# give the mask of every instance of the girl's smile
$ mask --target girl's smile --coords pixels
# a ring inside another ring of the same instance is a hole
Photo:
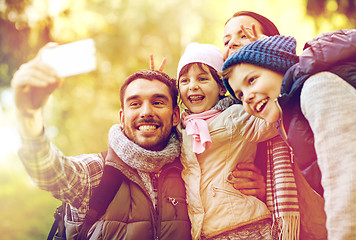
[[[212,76],[207,66],[203,65],[200,68],[198,64],[194,63],[189,69],[186,73],[181,75],[178,80],[180,96],[185,106],[193,113],[200,113],[211,109],[220,99],[220,95],[224,95],[225,93],[224,89],[220,86]]]
[[[198,104],[200,103],[204,100],[205,96],[201,95],[190,95],[188,98],[189,101],[193,104]]]

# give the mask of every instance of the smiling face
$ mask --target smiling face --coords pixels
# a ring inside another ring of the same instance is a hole
[[[168,86],[160,81],[156,80],[136,79],[127,86],[123,100],[123,106],[120,112],[120,120],[124,130],[125,135],[133,142],[148,150],[162,150],[167,144],[173,126],[176,126],[179,122],[179,108],[177,107],[173,108],[173,103]]]
[[[258,21],[253,18],[249,16],[243,15],[231,18],[226,24],[224,30],[224,35],[223,40],[224,44],[223,55],[225,61],[230,55],[243,46],[248,44],[251,42],[242,31],[240,26],[243,25],[247,31],[253,34],[252,30],[251,25],[254,24],[256,28],[257,35],[263,34],[261,25]]]
[[[222,97],[225,93],[225,89],[220,86],[212,76],[207,66],[203,65],[201,67],[197,64],[192,64],[187,72],[181,75],[178,80],[180,96],[185,106],[193,113],[200,113],[211,109],[220,99],[220,94]]]
[[[283,77],[283,75],[277,72],[251,64],[244,63],[233,66],[228,81],[236,96],[239,99],[243,102],[244,109],[250,114],[263,119],[271,123],[276,122],[280,118],[280,113],[274,100],[279,96]]]

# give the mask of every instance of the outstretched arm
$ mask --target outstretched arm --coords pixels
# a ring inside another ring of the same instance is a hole
[[[32,60],[22,65],[14,75],[11,84],[14,94],[19,130],[21,135],[29,137],[39,136],[43,130],[42,110],[52,92],[61,84],[61,80],[51,68],[44,64],[41,60],[41,50],[43,49],[52,47],[58,45],[54,43],[49,43],[41,49],[37,56]]]
[[[14,75],[11,83],[14,93],[19,131],[22,137],[22,144],[19,150],[19,156],[32,180],[32,182],[40,188],[52,193],[54,197],[67,202],[79,209],[80,214],[85,213],[92,188],[96,187],[99,183],[102,172],[104,161],[98,154],[88,154],[75,157],[67,157],[57,148],[51,143],[44,133],[44,128],[42,114],[42,110],[51,94],[60,84],[62,79],[57,76],[53,69],[44,64],[41,60],[41,50],[58,45],[54,43],[50,43],[43,47],[34,59],[22,65]]]

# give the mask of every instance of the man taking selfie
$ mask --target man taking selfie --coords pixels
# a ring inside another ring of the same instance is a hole
[[[22,145],[19,151],[20,157],[33,182],[40,188],[50,192],[56,198],[66,203],[66,214],[65,218],[67,239],[190,239],[190,224],[187,212],[184,183],[181,177],[181,166],[179,162],[180,147],[175,128],[179,121],[179,109],[177,105],[177,92],[174,79],[161,72],[152,70],[144,70],[134,73],[125,80],[120,90],[120,123],[111,127],[108,138],[109,145],[107,151],[97,154],[85,154],[73,157],[66,156],[47,138],[42,115],[42,110],[51,94],[60,84],[61,80],[55,71],[41,60],[41,52],[49,46],[45,46],[34,59],[22,65],[12,78],[12,87],[14,92],[19,130],[22,140]]]

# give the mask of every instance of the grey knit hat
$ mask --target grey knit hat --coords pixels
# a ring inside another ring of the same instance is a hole
[[[224,71],[230,67],[240,63],[247,63],[255,65],[275,71],[284,74],[288,69],[300,60],[296,54],[296,41],[294,37],[277,35],[269,37],[256,41],[244,46],[240,49],[233,53],[225,62],[222,69]],[[224,78],[223,82],[226,88],[232,96],[236,98],[228,82],[228,79]]]

